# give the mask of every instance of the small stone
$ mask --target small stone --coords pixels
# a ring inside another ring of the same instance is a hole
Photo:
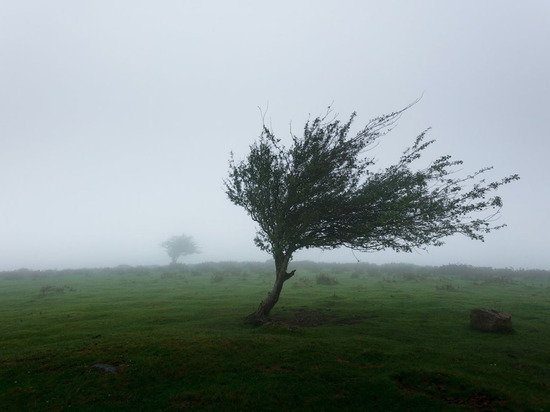
[[[117,370],[115,366],[108,364],[95,364],[91,367],[93,368],[103,372],[108,373],[116,374],[117,372]]]

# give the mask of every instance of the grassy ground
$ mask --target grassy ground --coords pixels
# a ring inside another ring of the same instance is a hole
[[[485,411],[550,411],[550,277],[444,275],[433,269],[428,272],[354,270],[348,266],[304,267],[286,284],[271,324],[254,329],[242,323],[245,315],[253,311],[271,287],[272,278],[261,268],[244,265],[116,270],[10,274],[0,277],[0,409],[8,411],[77,411],[270,410]],[[469,311],[479,306],[512,312],[514,333],[498,334],[478,332],[469,328]],[[96,364],[107,364],[117,369],[115,374],[101,369]],[[331,281],[317,284],[319,270]]]

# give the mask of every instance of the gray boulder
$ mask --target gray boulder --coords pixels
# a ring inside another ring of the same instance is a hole
[[[470,324],[472,328],[479,330],[493,332],[500,332],[511,331],[512,327],[511,318],[511,314],[491,309],[481,309],[473,309],[470,314]]]

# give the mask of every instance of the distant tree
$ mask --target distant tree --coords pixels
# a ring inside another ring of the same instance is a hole
[[[361,251],[375,251],[388,248],[398,251],[410,252],[416,249],[443,245],[443,238],[458,233],[483,242],[484,235],[505,225],[492,225],[502,206],[501,197],[490,195],[502,185],[518,179],[518,175],[512,175],[488,184],[479,176],[491,169],[487,167],[464,177],[456,177],[456,166],[463,164],[447,155],[437,159],[424,168],[412,169],[413,164],[435,140],[425,141],[426,131],[419,135],[412,146],[405,150],[397,163],[382,170],[372,171],[375,159],[364,155],[367,149],[372,149],[392,128],[400,116],[410,105],[403,110],[375,118],[355,134],[349,134],[355,116],[354,112],[344,124],[331,115],[330,106],[327,114],[306,123],[302,137],[292,136],[292,145],[286,148],[269,128],[264,125],[258,141],[250,146],[250,151],[245,160],[236,161],[231,153],[228,178],[224,182],[227,195],[234,204],[243,207],[259,226],[255,240],[256,245],[273,256],[275,263],[275,282],[272,290],[254,313],[248,316],[248,320],[255,323],[265,321],[278,300],[284,283],[294,275],[295,270],[287,271],[294,252],[310,248],[332,249],[342,246]]]
[[[183,234],[179,236],[174,236],[165,241],[160,245],[165,248],[168,255],[171,259],[171,264],[176,264],[179,258],[190,254],[199,253],[199,250],[197,246],[192,237]]]

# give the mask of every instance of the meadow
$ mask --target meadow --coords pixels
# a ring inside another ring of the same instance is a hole
[[[550,273],[545,271],[518,271],[462,266],[424,267],[397,265],[292,263],[297,275],[286,283],[280,301],[272,313],[273,321],[260,327],[250,327],[243,318],[254,310],[273,285],[273,264],[224,262],[166,267],[128,267],[39,272],[27,270],[0,273],[0,411],[113,411],[242,410],[342,411],[550,411]],[[501,310],[512,314],[512,333],[487,333],[469,328],[469,311],[477,307]]]

